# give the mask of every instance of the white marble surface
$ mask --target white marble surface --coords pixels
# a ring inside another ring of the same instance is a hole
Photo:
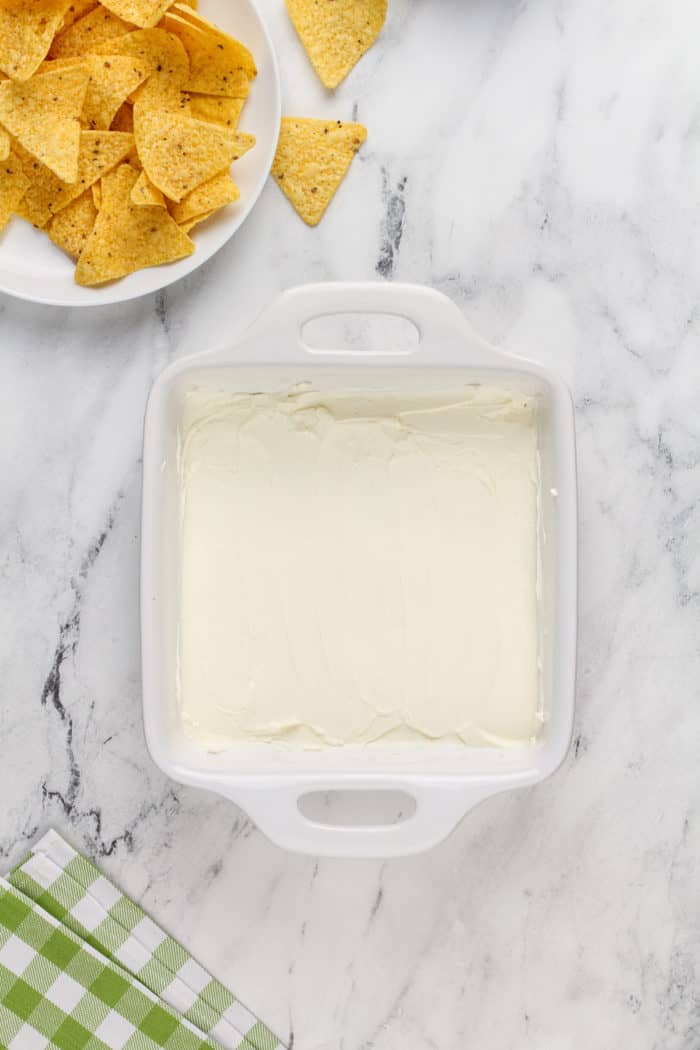
[[[700,776],[700,460],[700,253],[700,112],[697,66],[700,8],[689,0],[667,5],[645,0],[390,0],[390,18],[381,41],[333,97],[323,95],[286,21],[282,0],[264,0],[282,62],[287,112],[360,118],[370,136],[335,204],[318,230],[306,230],[273,184],[239,236],[196,275],[162,295],[120,307],[71,313],[0,298],[0,682],[0,858],[9,865],[46,826],[54,825],[134,893],[299,1050],[511,1050],[695,1050],[700,1044]],[[286,855],[267,843],[232,805],[168,782],[147,758],[141,729],[137,608],[140,428],[148,385],[167,361],[239,329],[281,288],[311,278],[417,279],[449,292],[484,336],[559,368],[575,390],[580,460],[581,538],[580,664],[575,745],[558,775],[534,789],[492,799],[468,818],[446,844],[421,857],[387,863],[324,861]]]

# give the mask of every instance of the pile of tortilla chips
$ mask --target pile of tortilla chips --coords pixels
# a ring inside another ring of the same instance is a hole
[[[191,0],[0,0],[0,230],[14,213],[46,231],[51,240],[77,260],[75,279],[81,285],[98,285],[144,268],[184,258],[194,251],[191,228],[240,196],[230,173],[231,165],[254,145],[254,138],[237,130],[238,119],[257,69],[249,50],[200,16]]]

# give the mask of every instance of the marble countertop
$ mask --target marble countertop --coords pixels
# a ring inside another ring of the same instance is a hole
[[[6,867],[49,825],[91,854],[298,1050],[512,1050],[692,1050],[700,1045],[700,781],[698,774],[700,651],[700,253],[700,107],[696,69],[700,9],[688,0],[667,6],[645,0],[391,0],[385,35],[333,97],[322,92],[286,20],[282,0],[260,0],[281,57],[286,113],[358,118],[370,128],[367,143],[320,228],[306,229],[273,183],[238,236],[199,272],[161,294],[125,305],[71,312],[0,298],[0,682],[0,859]],[[450,294],[484,337],[557,368],[575,390],[580,464],[581,574],[578,710],[572,752],[556,776],[532,789],[493,798],[472,813],[446,843],[423,856],[390,862],[321,860],[285,854],[268,843],[232,804],[167,781],[146,755],[141,724],[137,593],[141,422],[148,386],[168,361],[239,331],[279,290],[298,282],[332,278],[424,281]]]

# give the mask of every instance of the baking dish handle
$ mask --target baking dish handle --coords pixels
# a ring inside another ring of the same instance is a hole
[[[473,332],[458,306],[444,294],[426,286],[378,282],[338,282],[311,284],[294,287],[280,294],[246,331],[234,347],[215,350],[210,357],[220,363],[234,363],[243,349],[262,362],[278,364],[289,363],[297,364],[307,356],[327,355],[346,360],[371,357],[403,358],[412,362],[423,357],[431,364],[468,364],[486,367],[509,357],[486,342]],[[419,335],[416,346],[397,352],[396,346],[378,350],[350,348],[322,351],[311,347],[303,340],[303,329],[307,323],[318,318],[347,314],[385,315],[403,318],[414,325]]]
[[[393,857],[415,854],[426,850],[447,838],[468,812],[486,798],[513,785],[480,781],[471,785],[434,782],[428,785],[364,777],[341,785],[337,778],[331,783],[313,781],[300,785],[298,781],[275,785],[264,784],[244,788],[220,785],[217,790],[226,795],[247,812],[261,830],[274,844],[293,852],[318,856],[369,858]],[[398,790],[412,797],[417,805],[413,814],[396,823],[359,826],[321,823],[308,818],[300,811],[299,802],[306,794],[327,791],[341,792]]]

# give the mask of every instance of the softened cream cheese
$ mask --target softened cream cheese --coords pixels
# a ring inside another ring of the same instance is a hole
[[[540,721],[537,625],[537,537],[538,461],[534,402],[506,391],[479,386],[443,396],[373,396],[298,388],[283,394],[188,394],[182,435],[181,478],[183,494],[180,650],[180,706],[187,734],[208,749],[221,750],[244,741],[275,740],[302,747],[369,746],[437,741],[502,747],[534,738]]]

